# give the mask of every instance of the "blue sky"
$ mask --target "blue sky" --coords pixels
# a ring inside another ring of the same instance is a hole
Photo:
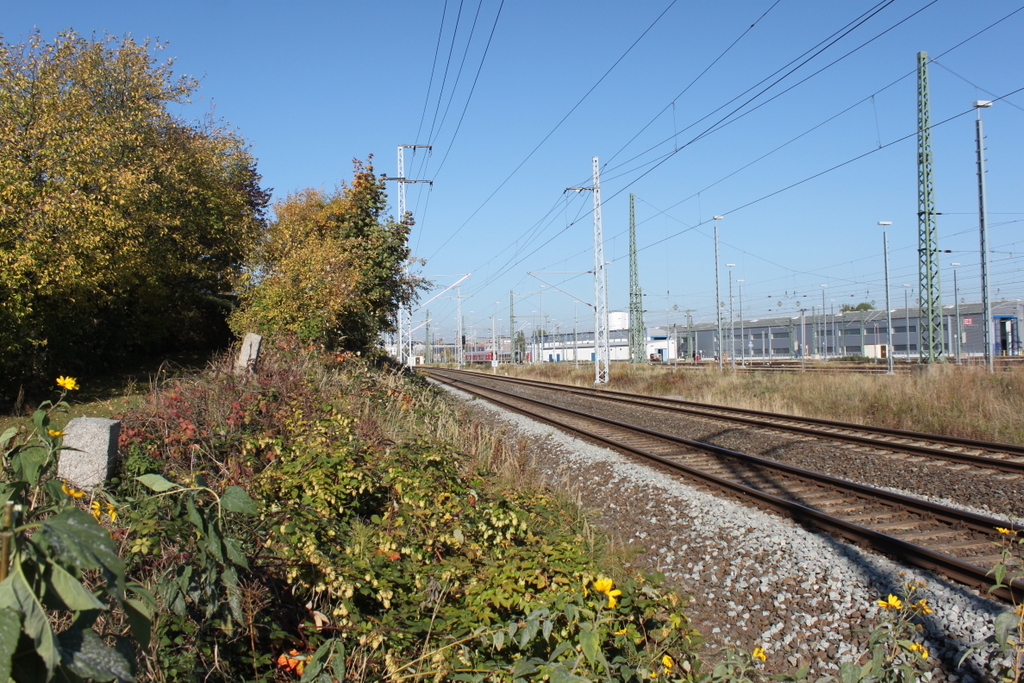
[[[991,0],[773,0],[685,1],[400,0],[387,3],[207,0],[167,3],[0,0],[0,31],[7,42],[18,42],[36,27],[49,39],[60,29],[160,38],[179,72],[201,78],[200,99],[175,113],[196,118],[211,107],[249,141],[276,200],[306,187],[331,188],[351,175],[351,160],[373,154],[375,170],[395,176],[398,144],[432,144],[432,153],[407,151],[405,176],[434,182],[408,186],[408,206],[415,214],[413,252],[427,261],[420,272],[442,287],[471,272],[461,289],[467,326],[489,336],[492,315],[507,332],[509,292],[516,292],[517,328],[529,327],[543,311],[550,329],[571,330],[578,310],[580,330],[593,327],[587,303],[593,301],[591,194],[564,188],[591,185],[592,157],[599,157],[611,310],[628,308],[628,206],[634,192],[640,269],[649,324],[715,318],[713,215],[720,215],[722,297],[727,299],[731,267],[736,311],[742,285],[745,317],[792,314],[801,307],[873,301],[884,306],[882,235],[877,221],[893,221],[888,229],[892,305],[917,295],[916,54],[929,53],[935,191],[942,258],[943,302],[952,303],[952,263],[957,263],[961,299],[980,299],[974,100],[993,100],[1024,88],[1024,4]],[[1024,298],[1024,170],[1024,95],[1022,90],[984,110],[993,296]],[[441,297],[428,305],[435,334],[450,338],[455,327],[455,300]]]

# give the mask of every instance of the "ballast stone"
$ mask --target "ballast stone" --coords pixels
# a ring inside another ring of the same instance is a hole
[[[103,485],[112,471],[116,458],[121,421],[106,418],[81,417],[70,420],[64,430],[63,443],[58,462],[58,476],[75,488],[88,491]]]

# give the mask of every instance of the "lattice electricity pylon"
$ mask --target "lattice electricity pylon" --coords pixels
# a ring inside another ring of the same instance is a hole
[[[638,272],[635,217],[634,208],[634,194],[630,193],[629,222],[629,282],[630,286],[629,307],[629,346],[631,363],[640,363],[645,361],[645,341],[642,296],[642,291],[639,283]]]
[[[927,52],[918,52],[918,205],[920,321],[920,361],[926,363],[942,362],[943,358],[942,310],[938,236],[934,194],[933,168],[930,129],[930,112]]]
[[[418,149],[423,148],[429,150],[433,148],[429,145],[397,145],[397,177],[388,179],[398,182],[398,220],[401,224],[405,221],[406,207],[406,193],[405,184],[410,183],[426,183],[432,185],[432,180],[413,180],[405,178],[404,161],[404,152],[405,148]],[[397,315],[398,335],[398,359],[401,364],[405,365],[412,354],[412,311],[408,306],[404,311],[400,308]],[[408,347],[403,337],[406,326],[408,330]],[[408,325],[405,324],[405,318],[408,318]],[[408,272],[408,266],[406,266],[406,275]]]
[[[595,339],[595,384],[607,384],[609,377],[610,351],[608,327],[607,292],[607,282],[603,249],[603,234],[601,214],[599,163],[598,156],[593,158],[593,185],[589,187],[572,187],[566,189],[578,191],[591,190],[593,197],[594,234]]]

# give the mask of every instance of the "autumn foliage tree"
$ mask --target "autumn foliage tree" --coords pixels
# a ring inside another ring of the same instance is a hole
[[[383,177],[375,176],[371,163],[356,161],[352,181],[331,192],[309,189],[294,193],[274,206],[274,215],[264,239],[255,251],[243,280],[240,309],[232,316],[231,325],[237,335],[250,330],[270,335],[293,335],[305,343],[320,344],[332,349],[363,349],[375,345],[381,333],[394,330],[398,310],[415,299],[424,282],[409,272],[410,252],[407,241],[412,219],[396,221],[385,215],[387,201]]]
[[[173,75],[171,61],[159,62],[155,55],[162,46],[125,38],[86,39],[69,30],[48,43],[37,33],[21,44],[0,43],[0,380],[20,379],[32,373],[77,372],[135,350],[158,351],[188,343],[206,342],[218,327],[224,334],[228,292],[245,256],[261,234],[269,194],[260,188],[254,160],[240,137],[211,118],[190,124],[169,113],[169,105],[186,103],[198,84],[192,79]]]

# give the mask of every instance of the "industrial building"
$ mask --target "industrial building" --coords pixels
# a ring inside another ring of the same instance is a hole
[[[919,354],[919,308],[892,308],[892,337],[890,349],[886,310],[878,309],[821,315],[807,310],[792,316],[722,321],[723,339],[721,350],[725,359],[754,359],[759,360],[805,358],[827,359],[854,356],[916,359]],[[720,350],[717,337],[717,322],[646,328],[646,357],[662,361],[716,358]],[[984,357],[983,307],[980,302],[943,306],[943,352],[946,357]],[[542,335],[530,345],[530,358],[543,362],[592,361],[595,357],[593,332]],[[993,356],[1021,356],[1020,322],[1024,316],[1024,302],[1016,299],[992,302]],[[609,317],[611,360],[628,360],[628,314],[614,311]]]

